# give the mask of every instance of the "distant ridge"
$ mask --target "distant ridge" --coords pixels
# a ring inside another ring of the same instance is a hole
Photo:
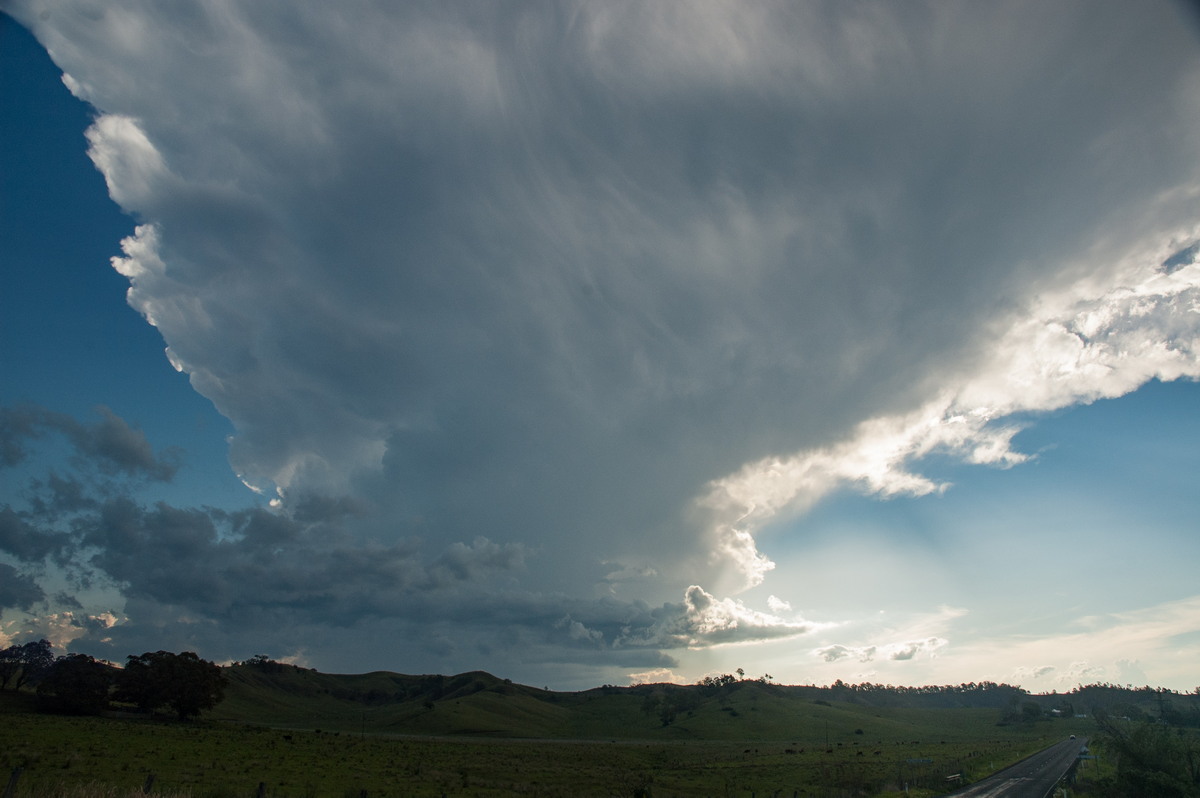
[[[627,687],[604,686],[578,692],[558,692],[517,684],[480,670],[454,675],[407,675],[382,671],[359,674],[330,674],[258,658],[225,668],[229,683],[224,701],[206,717],[224,721],[341,733],[563,739],[721,740],[740,739],[783,740],[821,733],[841,738],[854,734],[884,741],[927,736],[954,737],[954,726],[1001,725],[1048,722],[1113,706],[1149,715],[1164,705],[1200,726],[1200,696],[1141,689],[1095,685],[1060,694],[1032,695],[1018,687],[987,682],[953,686],[909,688],[879,685],[785,686],[758,680],[729,680],[705,685],[652,684]],[[953,723],[945,710],[963,710]]]

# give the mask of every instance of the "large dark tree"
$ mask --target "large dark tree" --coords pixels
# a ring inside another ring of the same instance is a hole
[[[7,689],[11,680],[13,689],[18,689],[26,683],[34,684],[46,674],[55,661],[49,641],[43,639],[38,641],[8,647],[0,651],[0,689]]]
[[[213,708],[223,697],[226,680],[220,668],[213,663],[202,659],[192,652],[175,653],[160,651],[128,656],[128,663],[118,677],[116,699],[135,704],[146,712],[165,706],[174,711],[181,720],[198,715],[204,710]]]
[[[99,714],[107,708],[112,679],[110,666],[84,654],[70,654],[56,660],[48,669],[37,690],[39,701],[43,706],[51,710],[73,714]]]

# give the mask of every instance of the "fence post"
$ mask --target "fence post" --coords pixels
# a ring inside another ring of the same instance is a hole
[[[147,775],[147,777],[142,788],[142,794],[150,794],[156,779],[155,774],[151,773]]]
[[[260,782],[257,789],[257,798],[266,798],[266,789],[265,782]]]
[[[3,798],[13,798],[20,777],[23,771],[23,767],[19,766],[12,771],[7,785],[3,793]]]

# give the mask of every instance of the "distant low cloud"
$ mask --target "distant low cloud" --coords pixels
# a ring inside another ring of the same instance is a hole
[[[862,662],[869,661],[874,658],[875,647],[853,648],[838,644],[817,649],[814,653],[826,662],[836,662],[843,659],[852,658]]]
[[[885,652],[888,658],[897,661],[905,661],[913,659],[919,654],[933,654],[949,643],[944,639],[935,637],[922,640],[909,642],[893,647]]]
[[[921,640],[893,643],[880,646],[850,647],[842,645],[832,645],[815,650],[814,654],[825,662],[835,662],[840,660],[849,659],[864,663],[882,659],[902,662],[914,659],[919,655],[933,655],[949,643],[945,638],[931,637]]]
[[[630,685],[673,683],[678,684],[687,682],[669,669],[663,668],[659,668],[643,672],[629,674]]]
[[[44,639],[48,640],[52,646],[60,651],[69,650],[72,642],[87,635],[91,635],[102,644],[107,642],[104,632],[120,621],[111,611],[91,614],[68,610],[40,615],[19,620],[0,622],[0,645]]]
[[[1030,681],[1035,682],[1053,676],[1058,669],[1052,665],[1042,665],[1031,667],[1021,667],[1015,670],[1013,677],[1013,683],[1020,685],[1028,685]]]
[[[1064,683],[1075,685],[1082,685],[1102,682],[1106,676],[1107,670],[1104,666],[1091,664],[1085,661],[1074,661],[1066,668],[1063,678]]]

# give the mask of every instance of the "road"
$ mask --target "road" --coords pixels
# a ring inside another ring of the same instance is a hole
[[[950,794],[947,798],[1046,798],[1059,780],[1072,765],[1086,742],[1086,738],[1061,741],[979,782]]]

